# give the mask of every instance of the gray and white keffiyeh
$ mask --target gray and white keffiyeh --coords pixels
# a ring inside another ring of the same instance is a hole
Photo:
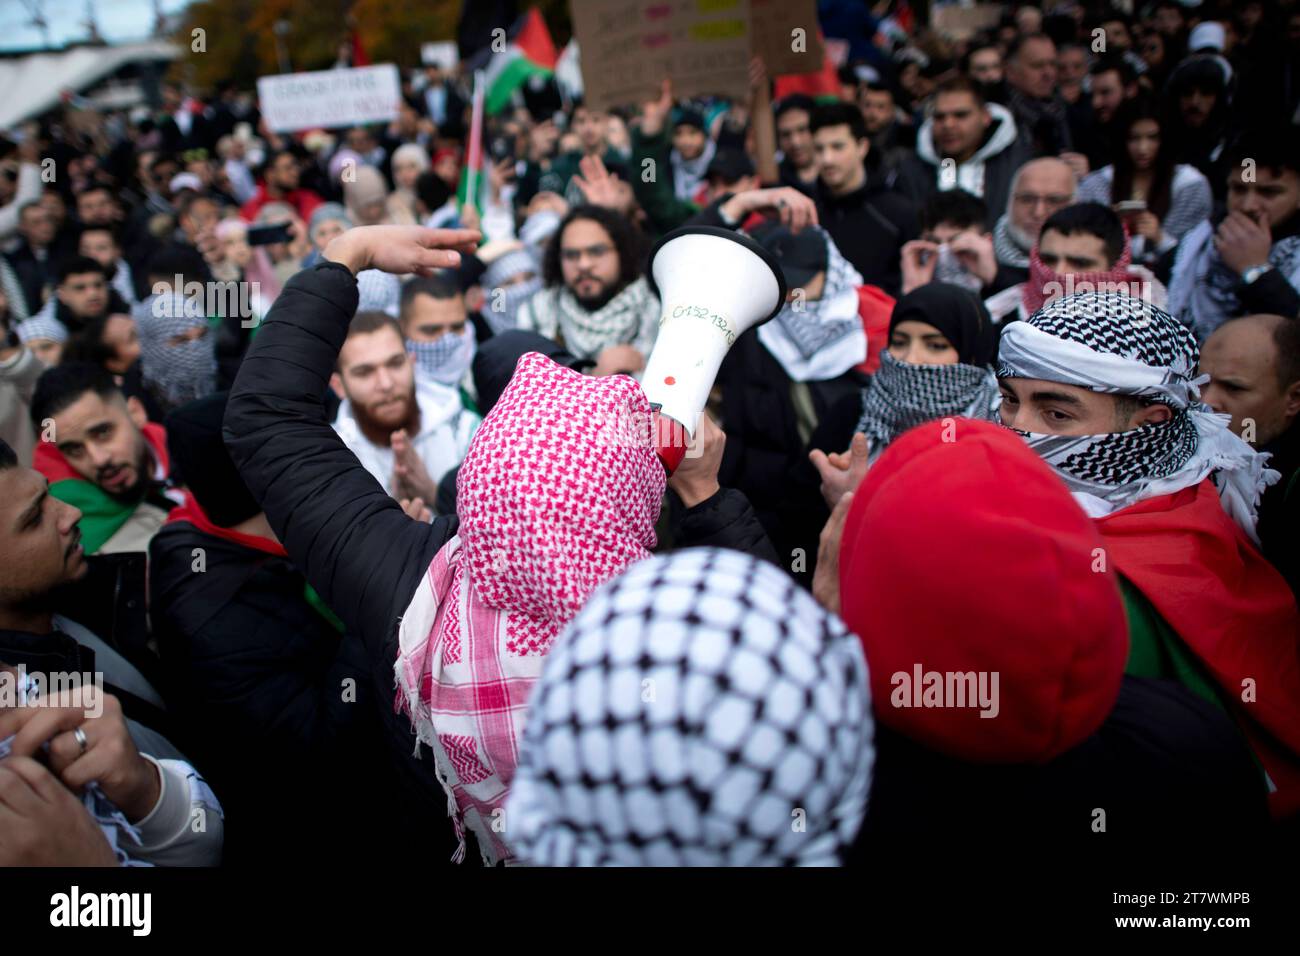
[[[993,233],[995,256],[998,262],[1006,266],[1015,268],[1028,269],[1032,242],[1026,245],[1021,242],[1016,230],[1011,221],[1010,213],[1006,213],[997,220]]]
[[[1172,316],[1144,300],[1120,293],[1082,293],[1054,300],[1024,321],[1005,326],[999,348],[998,377],[1040,379],[1168,405],[1173,417],[1162,423],[1149,423],[1131,431],[1094,435],[1070,436],[1021,432],[1030,445],[1058,472],[1089,516],[1101,517],[1145,499],[1182,490],[1213,475],[1224,508],[1256,543],[1256,511],[1262,491],[1281,476],[1266,467],[1267,455],[1259,453],[1229,430],[1229,416],[1215,413],[1200,401],[1200,388],[1209,378],[1196,375],[1200,352],[1191,333]]]
[[[991,369],[961,363],[946,365],[918,365],[897,361],[886,348],[880,354],[880,366],[863,395],[863,411],[856,430],[865,433],[870,442],[870,456],[873,461],[897,437],[913,427],[949,416],[995,421],[1001,398],[996,378]]]
[[[473,360],[477,342],[475,328],[472,322],[467,321],[459,333],[449,330],[430,343],[407,339],[405,345],[414,362],[418,374],[445,385],[456,387],[468,371]]]
[[[782,366],[791,379],[796,382],[819,381],[838,377],[866,360],[867,342],[859,312],[858,288],[865,282],[860,273],[840,252],[831,237],[821,227],[810,227],[821,233],[827,244],[827,266],[822,295],[818,300],[803,299],[785,303],[777,315],[758,329],[758,338]]]
[[[1238,292],[1242,276],[1225,264],[1213,242],[1215,227],[1209,220],[1205,220],[1187,234],[1179,245],[1169,283],[1169,310],[1203,342],[1224,322],[1244,313]],[[1300,236],[1291,236],[1277,241],[1270,249],[1268,261],[1294,287],[1300,290]]]
[[[639,277],[620,291],[599,309],[590,311],[581,305],[568,287],[563,285],[542,289],[521,305],[517,314],[517,327],[538,333],[561,343],[574,356],[583,359],[594,358],[606,347],[630,343],[647,356],[657,333],[660,310],[659,300],[650,289],[645,277]]]
[[[549,866],[689,866],[838,865],[842,851],[854,839],[864,818],[874,757],[869,681],[860,640],[776,568],[739,552],[701,547],[641,561],[596,592],[554,645],[531,696],[519,764],[506,810],[506,839],[523,862]]]
[[[217,370],[215,339],[200,297],[189,298],[177,292],[146,297],[133,311],[138,330],[141,349],[141,372],[144,383],[154,389],[165,403],[176,406],[207,395],[216,390]],[[176,338],[200,327],[205,331],[196,338]]]

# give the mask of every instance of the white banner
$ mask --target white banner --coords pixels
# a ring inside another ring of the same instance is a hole
[[[401,97],[399,71],[393,63],[354,68],[264,76],[258,79],[259,108],[269,128],[276,132],[290,132],[315,128],[333,128],[389,121],[396,118]]]

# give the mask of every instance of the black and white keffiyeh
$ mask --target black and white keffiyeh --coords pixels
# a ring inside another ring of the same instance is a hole
[[[1149,423],[1131,431],[1094,435],[1070,436],[1021,432],[1032,448],[1057,470],[1087,513],[1097,518],[1145,499],[1192,487],[1212,474],[1225,509],[1256,542],[1256,510],[1261,492],[1280,477],[1265,467],[1267,459],[1229,430],[1229,416],[1217,414],[1200,401],[1200,387],[1209,379],[1196,373],[1200,354],[1193,335],[1172,316],[1145,300],[1120,293],[1082,293],[1054,300],[1025,320],[1005,327],[999,348],[998,377],[1039,379],[1168,405],[1173,417],[1162,423]]]
[[[897,361],[886,348],[880,354],[880,366],[863,395],[863,411],[856,430],[865,433],[870,442],[870,453],[872,461],[897,437],[913,427],[948,416],[995,420],[1001,399],[996,378],[990,369],[960,363],[947,365],[918,365]]]
[[[216,390],[217,366],[215,351],[215,335],[211,329],[201,297],[190,298],[178,293],[148,296],[133,312],[139,334],[141,350],[141,372],[144,383],[154,389],[160,399],[174,407],[207,395]],[[197,337],[188,337],[188,333],[200,327],[205,330]]]
[[[821,233],[827,245],[827,266],[822,295],[817,300],[799,299],[785,303],[777,316],[757,329],[760,341],[778,361],[792,380],[798,382],[819,381],[838,377],[866,360],[867,340],[859,313],[858,289],[864,282],[863,277],[838,249],[829,234],[819,227],[810,227]]]
[[[703,866],[836,865],[864,818],[874,757],[869,681],[860,640],[775,567],[737,552],[702,547],[644,560],[598,590],[553,647],[530,700],[519,765],[506,811],[507,839],[521,860],[536,866],[627,865]]]

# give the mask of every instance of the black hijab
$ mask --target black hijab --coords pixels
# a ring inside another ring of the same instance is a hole
[[[896,303],[890,321],[890,334],[900,322],[911,320],[923,322],[933,326],[943,334],[957,351],[961,363],[974,366],[990,367],[996,359],[998,343],[998,331],[982,301],[973,293],[952,284],[941,282],[930,282],[899,298]]]

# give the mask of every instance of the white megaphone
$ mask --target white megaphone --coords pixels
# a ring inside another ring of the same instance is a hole
[[[661,315],[657,337],[640,381],[656,416],[656,450],[669,475],[680,465],[725,355],[742,333],[774,317],[785,302],[787,287],[778,260],[755,241],[738,232],[709,226],[687,226],[668,233],[652,249],[649,266],[650,284],[661,300]]]

